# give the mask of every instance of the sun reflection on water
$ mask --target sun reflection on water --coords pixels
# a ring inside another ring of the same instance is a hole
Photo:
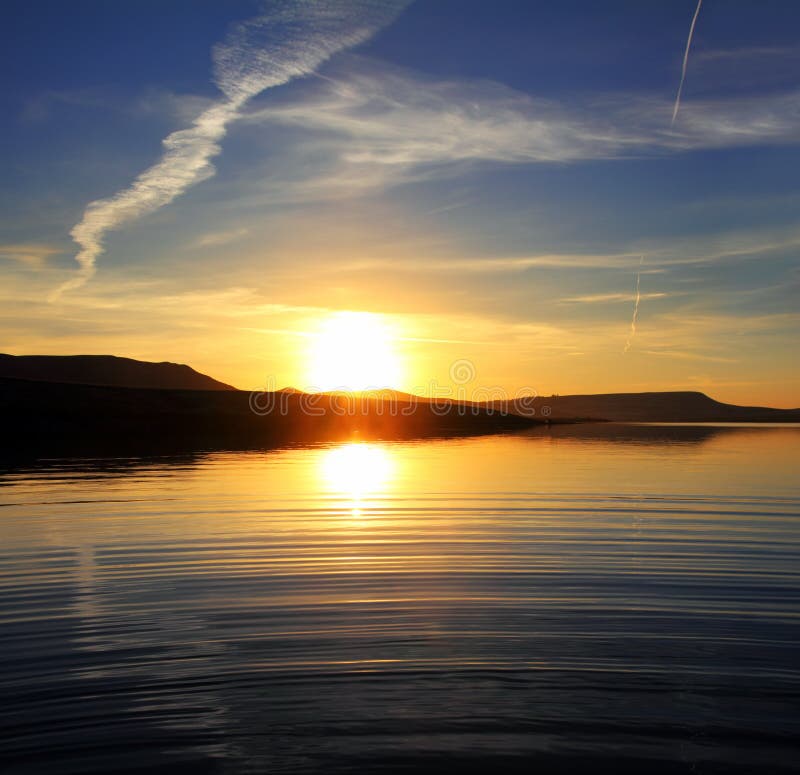
[[[354,517],[360,517],[365,506],[369,499],[386,491],[395,474],[396,463],[386,446],[355,442],[331,448],[325,451],[321,461],[322,479],[331,491],[347,500]]]

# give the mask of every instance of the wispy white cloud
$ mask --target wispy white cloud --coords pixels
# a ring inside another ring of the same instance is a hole
[[[210,160],[218,154],[228,125],[239,117],[246,102],[261,92],[312,72],[333,54],[364,41],[395,17],[408,0],[329,0],[323,3],[297,1],[283,3],[263,15],[235,25],[213,52],[215,82],[226,97],[204,110],[189,128],[172,133],[163,141],[164,152],[160,161],[139,175],[131,186],[106,199],[97,200],[89,204],[80,223],[73,228],[71,235],[80,248],[76,260],[80,266],[79,274],[59,288],[55,295],[82,285],[93,275],[97,258],[103,251],[106,232],[166,206],[188,188],[212,176],[215,170]]]
[[[24,101],[19,117],[24,123],[37,123],[45,121],[50,118],[55,108],[62,106],[71,106],[100,108],[109,96],[94,88],[83,88],[81,89],[47,90],[31,96]]]
[[[62,250],[51,245],[36,243],[23,243],[19,244],[0,244],[0,259],[16,262],[32,269],[39,269],[43,267],[47,259],[62,252]]]
[[[508,162],[557,162],[619,153],[624,146],[640,142],[636,136],[602,127],[601,122],[575,121],[576,117],[556,103],[536,99],[493,81],[435,81],[407,72],[385,68],[369,62],[368,72],[352,73],[345,77],[320,80],[315,90],[298,100],[261,108],[248,116],[251,121],[277,122],[326,133],[330,140],[337,138],[349,141],[342,149],[343,160],[356,164],[370,163],[396,167],[470,160],[490,160]],[[363,61],[354,60],[356,67],[366,68]]]
[[[732,48],[694,49],[691,55],[691,81],[695,97],[701,94],[764,94],[795,89],[797,84],[796,73],[800,64],[800,46],[780,46],[756,45]]]
[[[469,246],[437,241],[403,244],[401,254],[372,254],[355,258],[345,258],[332,264],[325,255],[308,258],[303,265],[303,272],[346,273],[356,271],[385,270],[390,264],[393,274],[425,272],[427,276],[457,274],[465,279],[469,276],[522,273],[539,268],[574,270],[627,270],[646,252],[647,264],[639,270],[642,277],[669,273],[677,267],[711,265],[732,260],[760,260],[771,255],[785,254],[800,247],[800,230],[771,230],[729,231],[696,236],[633,242],[626,251],[602,253],[556,252],[545,251],[526,255],[481,254],[469,255]],[[614,292],[570,296],[559,299],[562,304],[576,303],[630,302],[636,298],[634,293]],[[673,290],[668,294],[660,292],[641,293],[641,298],[646,300],[678,295]]]
[[[23,104],[19,117],[23,123],[38,123],[57,119],[63,107],[103,111],[104,115],[112,111],[124,116],[138,118],[154,115],[161,117],[166,116],[189,124],[200,114],[216,102],[213,98],[189,94],[179,94],[168,90],[155,88],[146,90],[142,95],[133,100],[124,97],[109,88],[86,87],[78,89],[48,90],[32,95]]]
[[[680,360],[693,361],[698,361],[706,363],[737,363],[740,359],[715,355],[708,352],[689,352],[671,348],[663,349],[648,349],[640,351],[644,354],[659,357],[663,357]]]
[[[789,58],[794,59],[800,57],[800,48],[788,46],[747,46],[728,49],[708,49],[696,52],[693,56],[694,60],[698,62],[763,59],[782,59]]]
[[[523,256],[488,256],[473,258],[446,258],[430,260],[407,260],[403,268],[413,271],[424,268],[437,272],[481,273],[510,272],[519,272],[536,267],[571,268],[624,268],[629,266],[631,258],[635,258],[638,254],[621,253],[615,254],[542,253]]]
[[[563,298],[561,301],[567,303],[591,304],[606,303],[616,303],[623,302],[628,303],[636,300],[636,294],[620,293],[604,293],[602,294],[590,294]],[[658,292],[652,293],[643,293],[639,294],[640,300],[650,300],[668,297],[668,293]]]
[[[458,255],[410,258],[395,266],[395,270],[468,273],[514,273],[542,267],[573,269],[621,270],[630,268],[632,261],[647,253],[647,265],[639,269],[642,276],[663,273],[677,266],[713,264],[730,260],[762,259],[766,256],[800,249],[800,229],[777,231],[773,230],[729,231],[687,238],[676,238],[660,241],[655,240],[633,244],[629,251],[614,253],[547,252],[513,256],[499,255],[484,255],[471,258]],[[636,294],[611,293],[564,298],[564,302],[632,301]],[[640,295],[644,299],[659,298],[664,294],[649,293]],[[364,260],[362,266],[369,266],[369,262]]]
[[[672,130],[668,127],[673,105],[669,101],[640,94],[608,95],[569,105],[543,100],[492,81],[438,80],[350,56],[346,73],[319,79],[300,91],[249,111],[245,120],[254,125],[290,125],[296,130],[294,151],[301,154],[313,141],[314,159],[304,158],[286,170],[286,176],[270,182],[276,197],[309,199],[363,193],[369,189],[443,175],[446,166],[482,162],[509,164],[566,163],[600,159],[629,158],[770,143],[795,143],[800,141],[800,91],[688,101],[681,108],[681,123]]]
[[[250,230],[246,228],[237,228],[223,231],[211,232],[201,235],[189,247],[198,248],[217,247],[232,243],[248,235]]]
[[[163,142],[165,151],[160,161],[140,175],[131,186],[108,199],[98,200],[89,204],[81,221],[71,230],[71,235],[81,248],[75,259],[80,266],[79,274],[58,288],[54,296],[81,286],[94,274],[96,260],[103,251],[105,234],[110,230],[155,211],[169,203],[189,187],[206,179],[215,173],[210,159],[219,152],[218,142],[224,136],[227,124],[236,116],[238,108],[231,103],[223,103],[204,111],[195,121],[191,128],[172,133]]]
[[[769,230],[731,231],[690,238],[673,239],[662,244],[652,243],[647,251],[648,263],[665,264],[704,264],[733,259],[759,258],[767,255],[800,248],[800,229]]]

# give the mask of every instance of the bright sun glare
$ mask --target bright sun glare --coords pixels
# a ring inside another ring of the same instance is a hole
[[[327,318],[311,341],[308,356],[309,361],[308,376],[309,388],[315,391],[348,390],[355,391],[399,386],[402,375],[401,361],[394,347],[394,335],[382,316],[363,312],[339,312]]]
[[[385,487],[392,474],[392,461],[386,449],[382,446],[356,442],[331,448],[326,451],[322,459],[322,472],[327,485],[333,490],[353,500],[355,505],[366,497],[381,492]]]

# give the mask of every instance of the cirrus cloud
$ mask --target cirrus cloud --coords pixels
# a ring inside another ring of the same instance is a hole
[[[210,178],[216,172],[210,160],[220,152],[220,143],[230,123],[240,117],[242,108],[253,97],[265,90],[313,72],[319,65],[336,53],[365,41],[379,29],[392,21],[409,0],[330,0],[314,3],[297,1],[281,3],[268,12],[234,26],[224,41],[214,48],[215,83],[226,97],[202,112],[188,128],[171,133],[163,142],[164,152],[160,161],[139,175],[131,186],[108,198],[94,201],[87,206],[82,219],[70,232],[80,249],[75,258],[80,266],[79,274],[58,288],[54,296],[83,285],[94,273],[97,259],[104,249],[104,238],[109,231],[164,207],[190,187]]]

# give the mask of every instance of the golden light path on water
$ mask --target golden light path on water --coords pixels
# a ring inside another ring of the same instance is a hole
[[[349,506],[354,520],[363,517],[363,510],[370,498],[378,495],[385,494],[395,473],[397,462],[392,455],[391,446],[354,442],[325,450],[320,460],[320,470],[323,487],[349,500]]]

